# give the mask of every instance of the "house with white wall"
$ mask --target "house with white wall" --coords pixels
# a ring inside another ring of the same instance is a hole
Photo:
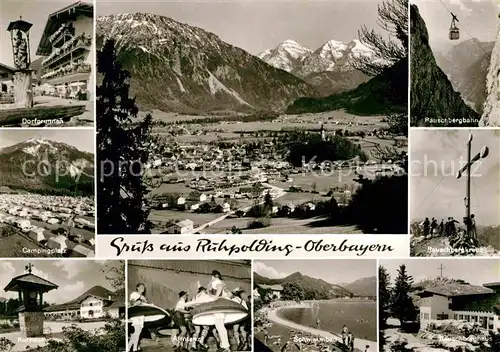
[[[497,331],[500,327],[500,282],[483,284],[482,286],[472,285],[464,283],[455,282],[444,284],[446,285],[425,289],[417,294],[420,296],[420,327],[423,331],[432,320],[446,320],[444,319],[458,320],[473,323],[478,323],[481,328],[487,331]]]
[[[86,291],[76,298],[64,304],[49,306],[44,309],[44,315],[49,318],[66,320],[83,319],[100,319],[108,316],[110,317],[117,318],[125,314],[125,298],[124,293],[111,291],[101,286],[95,286]]]

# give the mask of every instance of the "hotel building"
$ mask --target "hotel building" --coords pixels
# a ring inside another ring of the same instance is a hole
[[[79,1],[49,15],[43,34],[37,49],[36,54],[43,57],[39,83],[51,94],[62,97],[83,100],[93,100],[94,94],[94,86],[92,69],[94,48],[93,37],[93,4]]]

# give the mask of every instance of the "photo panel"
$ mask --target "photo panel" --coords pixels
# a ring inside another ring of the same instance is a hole
[[[99,234],[407,234],[408,34],[408,0],[284,2],[170,1],[141,1],[140,14],[135,3],[122,1],[105,1],[97,6],[96,35],[99,97],[97,107]],[[387,207],[379,207],[382,193]],[[391,222],[385,219],[385,213],[392,213]]]
[[[0,265],[0,284],[2,290],[0,294],[0,347],[2,351],[28,352],[81,351],[83,347],[90,351],[123,352],[126,346],[125,327],[125,261],[103,261],[64,259],[31,260],[1,260]]]
[[[500,285],[498,278],[500,263],[499,259],[475,259],[436,258],[414,259],[387,259],[379,260],[379,293],[378,302],[380,338],[379,351],[393,350],[418,351],[484,350],[492,352],[498,350],[499,313],[498,306],[500,299]]]
[[[93,257],[95,253],[95,202],[94,153],[95,138],[93,129],[0,129],[0,257]]]
[[[500,10],[498,1],[490,0],[463,1],[447,0],[431,1],[425,0],[416,0],[411,3],[410,15],[411,67],[410,98],[411,102],[410,115],[411,126],[432,127],[500,127],[500,99],[498,92],[500,81],[498,71],[500,59],[500,46],[498,42],[498,23]]]
[[[336,351],[341,352],[377,351],[377,262],[371,259],[329,260],[280,260],[254,261],[253,266],[254,334],[255,351]]]
[[[494,256],[499,258],[500,252],[500,129],[482,129],[469,131],[462,129],[419,130],[411,130],[410,143],[411,172],[410,183],[410,211],[411,227],[410,256]]]
[[[216,260],[129,260],[127,264],[128,308],[128,350],[156,351],[250,351],[252,346],[251,299],[251,260],[234,260],[230,261]]]
[[[94,8],[93,1],[55,0],[34,0],[28,1],[0,0],[0,127],[43,127],[94,126],[95,117],[94,110],[95,92],[94,69]]]

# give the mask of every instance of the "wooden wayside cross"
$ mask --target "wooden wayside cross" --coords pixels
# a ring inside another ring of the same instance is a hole
[[[489,149],[487,146],[483,146],[480,151],[475,156],[471,158],[471,149],[473,137],[474,135],[470,134],[467,144],[467,162],[458,172],[456,178],[460,179],[464,172],[467,174],[466,188],[465,209],[465,215],[467,231],[468,237],[471,233],[471,229],[470,198],[471,172],[472,165],[482,159],[486,158],[489,153]]]

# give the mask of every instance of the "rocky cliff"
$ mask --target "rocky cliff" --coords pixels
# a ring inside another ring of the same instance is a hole
[[[494,49],[491,55],[490,65],[487,77],[487,98],[483,108],[483,114],[480,122],[480,126],[494,126],[496,127],[500,126],[500,31],[499,31]]]
[[[455,91],[447,76],[438,66],[431,48],[429,44],[429,36],[426,25],[420,14],[417,5],[411,5],[410,17],[411,25],[411,109],[411,126],[477,126],[479,121],[479,114],[465,104],[459,92]]]
[[[202,113],[222,111],[230,111],[281,110],[298,97],[317,94],[310,85],[289,73],[271,66],[254,56],[221,40],[218,36],[205,30],[182,23],[166,17],[150,14],[135,13],[104,16],[97,19],[96,37],[98,46],[108,39],[115,40],[120,62],[132,75],[131,90],[141,108],[186,113]]]

